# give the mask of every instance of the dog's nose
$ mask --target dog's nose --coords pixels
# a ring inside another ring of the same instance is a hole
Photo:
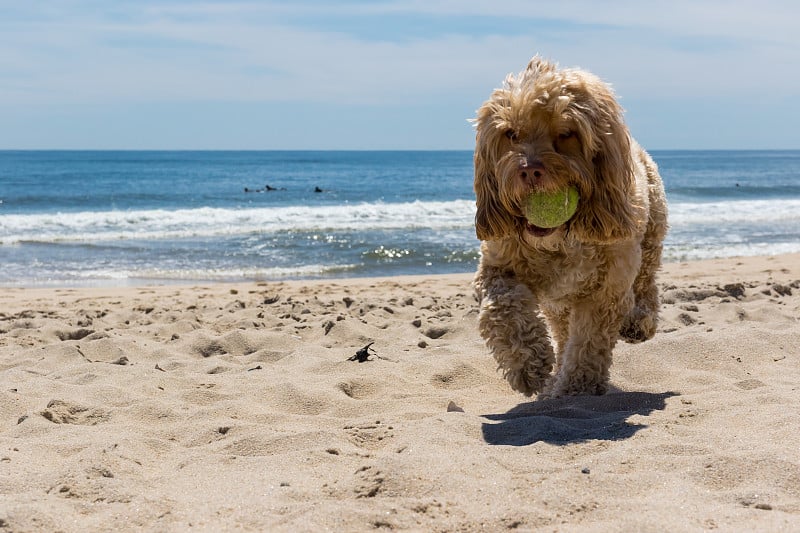
[[[546,167],[540,162],[535,161],[523,163],[519,168],[518,173],[519,178],[527,185],[530,187],[536,186],[539,182],[545,178],[546,174]]]

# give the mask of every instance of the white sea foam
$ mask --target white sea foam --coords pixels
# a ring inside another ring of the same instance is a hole
[[[670,229],[665,240],[664,261],[678,261],[741,256],[768,255],[800,252],[800,199],[762,199],[699,203],[675,203],[669,205],[669,217]]]
[[[718,258],[746,256],[776,255],[792,253],[800,253],[800,242],[788,242],[758,243],[746,243],[703,246],[689,245],[671,245],[668,241],[665,246],[663,260],[667,262],[689,261]]]
[[[454,200],[445,202],[371,203],[319,206],[289,206],[233,209],[208,207],[192,209],[83,212],[20,215],[10,214],[0,215],[0,245],[11,245],[28,242],[98,244],[129,240],[164,241],[185,239],[216,240],[231,237],[254,236],[249,252],[258,253],[261,248],[274,246],[270,234],[293,233],[321,234],[352,233],[386,230],[401,234],[419,229],[436,229],[436,241],[469,239],[463,245],[478,247],[472,229],[476,204],[471,200]],[[800,251],[800,199],[765,199],[716,202],[674,202],[669,205],[670,230],[665,243],[664,259],[672,261]],[[198,265],[177,265],[173,268],[146,260],[135,265],[119,264],[107,271],[78,268],[66,275],[74,284],[83,278],[102,279],[115,283],[131,279],[273,279],[283,277],[313,277],[347,269],[330,265],[272,265],[257,269],[245,258],[240,269],[231,266],[194,270]],[[45,264],[19,263],[6,274],[7,279],[24,279],[37,272],[48,277],[54,274]],[[406,258],[407,248],[375,252],[377,260]],[[353,257],[346,260],[355,263],[364,258]]]
[[[412,230],[422,228],[445,230],[469,229],[473,225],[475,206],[471,199],[439,202],[371,203],[322,206],[290,206],[234,209],[209,207],[174,210],[101,211],[97,212],[18,214],[0,215],[0,244],[8,245],[23,242],[84,242],[89,243],[122,240],[163,240],[189,238],[217,238],[229,236],[291,232],[397,230]],[[669,218],[673,235],[706,227],[722,228],[732,225],[748,227],[776,225],[800,227],[800,199],[750,200],[698,203],[672,203],[669,207]]]
[[[674,203],[669,205],[669,219],[672,227],[708,224],[764,224],[797,222],[800,228],[800,199],[762,199],[760,200],[743,200],[719,202],[693,203]]]
[[[471,226],[475,211],[474,202],[468,199],[442,202],[372,203],[323,206],[293,206],[233,209],[204,207],[195,209],[116,211],[6,215],[0,215],[0,244],[11,244],[25,242],[90,242],[133,239],[150,240],[192,238],[208,238],[257,233],[335,231],[396,230],[412,230],[416,228],[449,229],[467,228]]]
[[[193,268],[163,268],[153,267],[141,269],[88,268],[79,270],[68,270],[60,269],[56,272],[39,272],[34,277],[17,277],[9,279],[0,278],[0,286],[72,286],[76,287],[137,285],[144,281],[148,283],[156,283],[163,281],[171,283],[223,282],[246,280],[255,281],[285,279],[322,277],[328,275],[341,275],[355,268],[357,265],[332,265],[311,264],[286,267],[256,267],[199,269]]]

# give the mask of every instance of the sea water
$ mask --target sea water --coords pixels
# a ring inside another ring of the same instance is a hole
[[[474,204],[472,151],[243,151],[0,151],[0,285],[114,285],[179,282],[297,279],[467,272],[474,271],[480,254],[474,228]],[[670,229],[665,245],[665,261],[800,252],[800,151],[653,151],[666,186],[670,212]]]

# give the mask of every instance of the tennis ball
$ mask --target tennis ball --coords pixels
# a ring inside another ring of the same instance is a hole
[[[529,223],[540,228],[554,228],[561,225],[570,219],[576,211],[579,198],[578,190],[573,185],[559,191],[551,192],[534,192],[529,195],[525,207],[525,216]]]

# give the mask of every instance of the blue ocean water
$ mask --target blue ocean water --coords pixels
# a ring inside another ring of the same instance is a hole
[[[472,151],[367,152],[75,151],[0,151],[0,285],[115,285],[151,283],[371,276],[474,271],[478,258],[478,243],[475,237]],[[665,247],[665,261],[800,251],[800,151],[653,151],[667,188],[671,227]]]

